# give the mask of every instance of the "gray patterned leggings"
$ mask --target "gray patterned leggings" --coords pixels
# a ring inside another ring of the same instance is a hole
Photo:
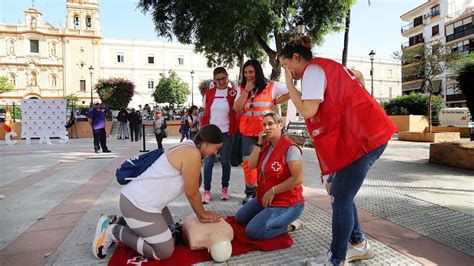
[[[149,259],[165,259],[171,256],[174,251],[174,241],[170,230],[168,226],[173,223],[172,217],[167,206],[163,209],[162,213],[151,213],[143,211],[132,204],[125,196],[121,195],[119,204],[121,213],[124,216],[119,218],[117,224],[113,227],[112,232],[114,236],[128,247],[134,250]]]

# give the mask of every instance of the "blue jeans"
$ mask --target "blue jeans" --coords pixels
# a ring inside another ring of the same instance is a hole
[[[370,168],[374,163],[383,153],[387,145],[387,143],[380,146],[357,160],[350,165],[331,176],[328,180],[332,185],[330,193],[333,198],[332,208],[333,212],[332,219],[332,240],[330,249],[332,254],[331,261],[332,265],[338,265],[346,259],[346,255],[349,242],[355,244],[363,242],[365,238],[360,226],[358,219],[357,210],[354,202],[354,198],[361,186]]]
[[[239,209],[235,216],[236,222],[240,225],[246,226],[246,234],[249,239],[255,240],[270,239],[286,233],[288,230],[288,225],[299,217],[302,213],[304,209],[304,204],[300,203],[294,206],[288,207],[275,207],[263,208],[256,198],[254,198]]]
[[[222,146],[220,150],[220,158],[222,169],[222,187],[228,187],[230,178],[231,171],[230,158],[231,153],[232,141],[233,137],[227,133],[223,133],[224,141]],[[211,155],[205,159],[204,168],[204,190],[211,190],[212,174],[213,168],[215,160],[216,155]]]

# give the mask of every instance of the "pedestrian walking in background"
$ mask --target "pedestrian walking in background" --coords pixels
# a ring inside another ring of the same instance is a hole
[[[190,107],[190,108],[188,111],[188,122],[187,120],[189,127],[189,138],[192,140],[197,133],[198,129],[198,125],[199,121],[198,116],[198,107],[194,105]]]
[[[142,120],[143,120],[141,112],[138,110],[135,112],[137,113],[138,121],[138,139],[141,140],[143,132],[143,127]]]
[[[309,134],[312,138],[322,175],[329,175],[327,182],[327,188],[332,199],[332,240],[329,252],[318,259],[317,263],[325,263],[329,262],[334,265],[343,265],[348,262],[358,259],[366,259],[373,258],[374,254],[361,229],[354,200],[370,168],[383,153],[391,137],[397,130],[380,106],[348,68],[332,60],[318,57],[313,58],[311,50],[313,46],[311,38],[307,36],[296,36],[282,50],[279,59],[285,71],[285,77],[291,99],[299,112],[305,119]],[[297,91],[293,84],[293,80],[302,80],[302,92]]]
[[[117,135],[117,139],[128,139],[129,137],[128,129],[127,127],[128,117],[128,113],[126,109],[127,108],[122,107],[120,111],[117,116],[117,120],[119,121],[119,127]]]
[[[130,137],[131,141],[138,141],[139,129],[139,120],[140,120],[134,108],[132,108],[130,113],[128,116],[129,125],[130,131]]]
[[[155,117],[153,122],[153,126],[157,142],[158,148],[159,149],[163,149],[163,145],[162,144],[163,138],[167,137],[167,135],[166,128],[167,130],[166,119],[161,115],[163,114],[161,110],[157,110],[155,113]]]
[[[222,170],[222,177],[221,186],[222,184],[221,197],[222,200],[228,200],[230,197],[228,189],[231,172],[230,158],[232,145],[232,135],[236,132],[238,125],[237,113],[233,109],[233,105],[235,101],[237,93],[236,89],[229,87],[228,73],[224,67],[216,67],[213,72],[214,83],[206,91],[203,100],[203,110],[200,125],[204,127],[209,124],[213,124],[219,127],[223,134],[224,141],[219,153]],[[209,203],[211,199],[211,188],[213,167],[216,155],[212,155],[205,159],[204,166],[204,186],[203,203]]]
[[[243,65],[242,82],[240,88],[237,92],[237,99],[234,104],[234,109],[241,115],[240,119],[239,130],[242,136],[242,149],[243,161],[242,165],[246,184],[245,191],[246,196],[243,201],[243,205],[255,196],[257,185],[257,170],[248,168],[248,158],[253,151],[258,138],[258,134],[263,130],[263,116],[267,113],[272,112],[274,105],[289,100],[288,91],[286,85],[282,83],[273,81],[265,78],[263,72],[261,65],[257,60],[249,60]]]
[[[181,137],[180,142],[181,142],[185,139],[183,138],[189,139],[189,130],[188,115],[188,111],[183,110],[182,112],[181,121],[181,125],[179,131],[181,133]]]
[[[105,112],[99,102],[95,102],[93,107],[90,111],[88,115],[88,121],[92,128],[93,134],[93,141],[95,153],[99,153],[99,150],[102,149],[102,152],[107,153],[112,152],[107,148],[106,141],[106,129],[105,131],[106,123],[106,117]]]

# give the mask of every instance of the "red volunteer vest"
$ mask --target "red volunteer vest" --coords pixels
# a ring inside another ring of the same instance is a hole
[[[323,101],[314,117],[305,120],[309,133],[312,137],[322,174],[325,175],[336,172],[346,167],[364,155],[387,142],[397,130],[394,125],[377,102],[357,80],[353,73],[342,65],[330,59],[315,58],[306,65],[314,64],[320,66],[325,72],[327,83]]]
[[[236,132],[238,128],[238,124],[237,113],[234,111],[233,106],[236,97],[237,91],[232,88],[228,88],[227,92],[228,92],[226,97],[229,107],[230,112],[229,113],[229,130],[228,135],[232,135]],[[211,111],[211,107],[214,101],[217,88],[211,88],[207,89],[205,94],[206,98],[205,107],[205,111],[203,117],[199,120],[202,126],[208,125],[210,123]]]
[[[290,146],[294,145],[299,148],[295,143],[284,136],[283,135],[274,148],[265,166],[263,176],[261,173],[261,166],[263,161],[270,149],[270,143],[264,143],[260,157],[257,170],[258,174],[258,186],[256,196],[261,205],[263,196],[263,195],[273,187],[285,181],[292,176],[285,159],[286,158],[286,154]],[[272,202],[272,206],[281,207],[286,207],[293,206],[300,202],[304,204],[304,199],[302,193],[302,186],[300,185],[285,192],[275,194],[274,198]]]
[[[267,81],[269,82],[267,86],[260,94],[256,95],[252,102],[252,97],[248,97],[244,106],[242,112],[240,119],[240,124],[239,128],[240,132],[243,136],[257,136],[263,129],[263,116],[267,113],[272,112],[273,104],[273,81]],[[241,93],[245,88],[240,87]]]

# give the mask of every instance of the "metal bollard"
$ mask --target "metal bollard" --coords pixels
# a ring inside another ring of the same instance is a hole
[[[145,131],[145,124],[142,125],[143,129],[142,136],[143,145],[143,149],[139,151],[142,152],[146,152],[150,151],[146,149],[145,134],[146,136]]]

